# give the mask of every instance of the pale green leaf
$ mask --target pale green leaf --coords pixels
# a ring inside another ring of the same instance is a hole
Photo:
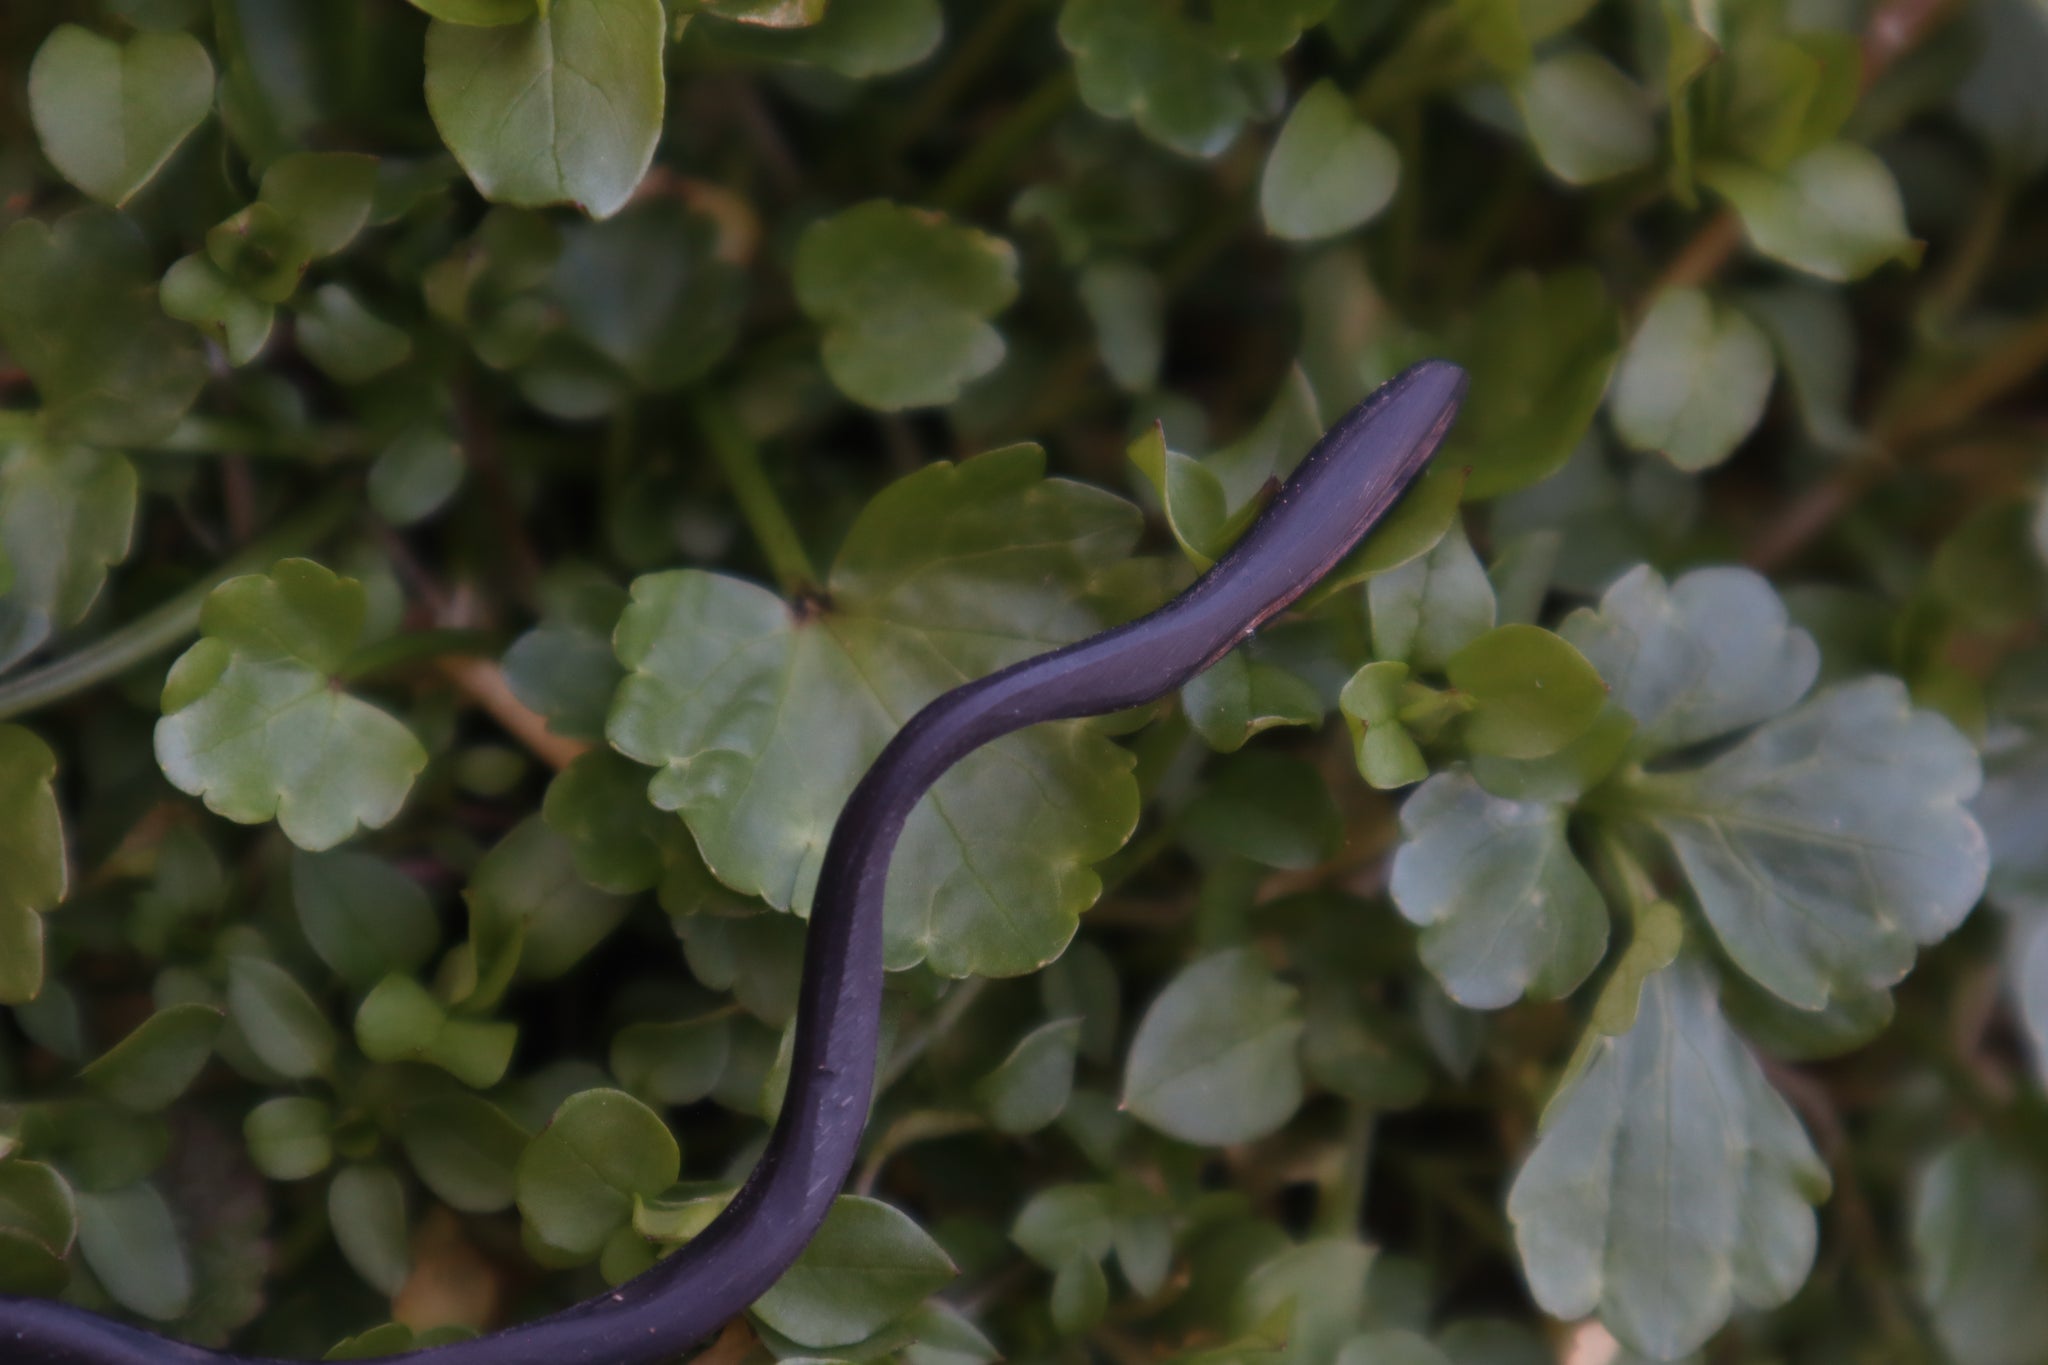
[[[1213,1145],[1253,1140],[1276,1130],[1290,1119],[1302,1100],[1303,1080],[1295,1049],[1302,1027],[1297,990],[1278,980],[1254,951],[1238,949],[1212,955],[1183,968],[1146,1010],[1132,1043],[1125,1072],[1123,1106],[1145,1123],[1183,1141]]]
[[[1355,115],[1348,100],[1331,81],[1323,80],[1304,93],[1290,113],[1266,161],[1260,185],[1260,206],[1268,230],[1285,239],[1304,241],[1336,235],[1371,221],[1392,199],[1400,172],[1399,156],[1390,140]]]
[[[149,182],[211,110],[215,75],[205,47],[187,33],[138,33],[119,43],[69,22],[56,27],[38,49],[28,75],[28,107],[45,154],[69,181],[97,199],[117,206],[124,203]]]
[[[1618,372],[1611,406],[1617,432],[1634,448],[1665,453],[1679,468],[1694,472],[1721,463],[1761,420],[1775,371],[1771,351],[1765,334],[1740,311],[1713,302],[1701,290],[1673,289],[1660,293],[1631,340]]]

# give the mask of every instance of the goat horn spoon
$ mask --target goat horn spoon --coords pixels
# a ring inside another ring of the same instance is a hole
[[[882,920],[886,874],[894,846],[915,803],[952,764],[981,745],[1033,723],[1110,713],[1156,699],[1206,668],[1313,585],[1359,542],[1433,456],[1462,402],[1466,375],[1450,363],[1426,360],[1387,382],[1337,424],[1301,462],[1239,542],[1188,590],[1146,617],[1012,666],[939,696],[907,722],[859,782],[839,816],[824,859],[808,930],[788,1089],[763,1157],[722,1213],[682,1249],[619,1288],[551,1315],[474,1339],[404,1355],[433,1365],[659,1365],[711,1334],[777,1282],[819,1228],[856,1157],[871,1100],[883,979]],[[11,1365],[276,1365],[184,1344],[54,1300],[0,1296],[0,1359]]]

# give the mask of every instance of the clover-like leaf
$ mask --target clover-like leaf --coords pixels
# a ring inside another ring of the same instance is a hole
[[[1974,750],[1944,717],[1912,708],[1902,686],[1894,679],[1876,678],[1829,688],[1795,711],[1762,726],[1739,745],[1699,769],[1641,775],[1626,782],[1626,801],[1670,842],[1707,918],[1732,959],[1753,979],[1797,1007],[1819,1010],[1836,993],[1861,995],[1896,983],[1911,966],[1916,949],[1950,933],[1982,894],[1988,870],[1987,839],[1965,805],[1980,786],[1980,766]]]
[[[1450,997],[1468,1008],[1498,1008],[1526,994],[1545,999],[1564,995],[1583,981],[1600,959],[1608,939],[1608,917],[1603,899],[1565,840],[1565,808],[1544,802],[1513,800],[1488,794],[1468,773],[1450,772],[1432,777],[1402,806],[1403,839],[1393,862],[1390,891],[1404,917],[1424,928],[1420,954]]]
[[[1674,1359],[1700,1346],[1738,1306],[1764,1309],[1786,1301],[1806,1278],[1818,1234],[1810,1207],[1829,1192],[1828,1174],[1787,1105],[1720,1014],[1710,969],[1684,958],[1644,983],[1639,1012],[1625,1034],[1595,1040],[1582,1070],[1549,1105],[1537,1144],[1516,1179],[1507,1204],[1524,1270],[1537,1301],[1557,1318],[1577,1319],[1597,1310],[1609,1331],[1655,1359]]]
[[[531,1231],[545,1245],[578,1261],[592,1261],[615,1230],[631,1225],[634,1200],[652,1198],[676,1182],[681,1154],[673,1135],[653,1111],[623,1092],[596,1088],[569,1096],[558,1108],[548,1126],[525,1149],[517,1168],[518,1205]]]
[[[1769,343],[1761,329],[1739,310],[1714,303],[1705,293],[1690,288],[1662,291],[1630,341],[1618,373],[1611,405],[1616,429],[1634,449],[1661,451],[1683,470],[1698,471],[1722,462],[1761,419],[1775,371]]]
[[[1870,150],[1849,142],[1833,142],[1817,148],[1781,170],[1768,170],[1741,163],[1722,162],[1703,167],[1702,178],[1733,204],[1753,245],[1767,256],[1826,280],[1841,282],[1860,278],[1890,261],[1917,262],[1922,247],[1907,232],[1899,189],[1888,167]]]
[[[128,555],[137,502],[137,480],[132,464],[121,455],[85,447],[29,440],[0,448],[0,544],[4,544],[13,579],[0,594],[0,669],[4,669],[46,642],[56,631],[77,624],[97,597],[110,568]]]
[[[1303,1099],[1303,1077],[1295,1048],[1303,1027],[1297,990],[1277,979],[1255,951],[1236,948],[1215,954],[1184,967],[1146,1010],[1133,1039],[1126,1066],[1123,1106],[1144,1122],[1183,1141],[1216,1145],[1252,1140],[1275,1131],[1291,1118]]]
[[[1279,237],[1307,241],[1342,233],[1370,221],[1392,200],[1400,170],[1398,154],[1390,141],[1355,114],[1349,102],[1331,81],[1324,80],[1311,87],[1297,102],[1267,158],[1260,185],[1260,206],[1267,228]]]
[[[776,1332],[799,1345],[816,1348],[846,1346],[864,1340],[914,1308],[958,1273],[943,1249],[907,1215],[880,1201],[856,1195],[837,1198],[815,1237],[783,1277],[753,1305],[752,1313]]]
[[[268,574],[236,576],[213,590],[201,610],[201,639],[174,664],[166,681],[155,741],[157,760],[172,784],[203,799],[210,810],[243,824],[275,820],[300,848],[321,852],[365,827],[378,828],[394,818],[428,755],[418,741],[398,719],[338,688],[337,673],[361,636],[365,607],[364,587],[309,560],[283,560]]]
[[[1003,239],[952,222],[942,215],[874,200],[812,224],[798,245],[793,278],[800,305],[824,327],[823,350],[826,369],[840,390],[864,405],[889,411],[951,402],[964,384],[993,370],[1004,355],[1003,339],[986,320],[1010,305],[1017,293],[1015,249]]]
[[[1223,152],[1252,110],[1229,60],[1204,28],[1174,9],[1144,0],[1065,0],[1058,24],[1059,39],[1073,56],[1082,99],[1090,109],[1107,118],[1132,119],[1148,137],[1185,155],[1207,158]]]
[[[425,52],[427,104],[441,136],[486,199],[527,206],[569,203],[601,219],[622,208],[650,165],[662,124],[665,90],[662,62],[665,21],[660,0],[552,0],[541,13],[517,23],[480,27],[437,20],[429,27]]]
[[[1818,674],[1819,653],[1810,635],[1791,624],[1782,601],[1764,579],[1746,568],[1718,567],[1691,571],[1668,586],[1654,570],[1643,564],[1619,579],[1603,595],[1598,610],[1578,609],[1563,622],[1559,633],[1586,656],[1609,686],[1615,701],[1636,719],[1635,751],[1652,756],[1737,731],[1784,712],[1804,696]]]
[[[1598,275],[1584,268],[1541,277],[1527,273],[1510,275],[1485,298],[1454,348],[1472,374],[1469,397],[1436,464],[1471,467],[1467,498],[1490,497],[1534,483],[1562,466],[1591,424],[1620,353],[1619,318]]]
[[[145,186],[209,112],[213,101],[214,71],[205,47],[188,33],[138,33],[119,43],[70,23],[59,25],[41,45],[29,69],[29,110],[45,154],[68,180],[95,198],[118,207]]]
[[[616,748],[659,769],[648,790],[657,805],[683,813],[709,866],[728,886],[807,913],[827,838],[846,794],[892,733],[924,702],[945,689],[1101,627],[1105,605],[1089,596],[1097,575],[1123,560],[1139,529],[1136,510],[1110,494],[1042,476],[1042,452],[1022,446],[920,470],[872,500],[845,540],[819,602],[791,606],[757,585],[694,570],[642,577],[615,636],[627,669],[608,728]],[[892,966],[925,961],[946,975],[1024,973],[1057,956],[1098,887],[1087,865],[1120,847],[1137,814],[1128,756],[1089,726],[1049,725],[1007,738],[966,757],[914,809],[897,852],[898,866],[918,872],[890,879],[885,932]]]
[[[1634,171],[1651,161],[1656,145],[1649,99],[1629,77],[1596,51],[1575,48],[1539,60],[1514,86],[1515,100],[1540,158],[1558,178],[1572,185],[1586,185]]]
[[[33,732],[18,726],[0,725],[0,960],[0,1004],[19,1006],[37,998],[45,982],[42,914],[64,898],[68,879],[62,819],[52,783],[58,766],[54,753]]]
[[[1990,1133],[1979,1132],[1948,1143],[1921,1172],[1912,1208],[1911,1239],[1916,1258],[1915,1288],[1948,1355],[1960,1365],[2017,1365],[2035,1359],[2048,1332],[2048,1200],[2035,1153]]]
[[[167,434],[192,403],[207,376],[198,340],[159,308],[150,252],[133,222],[109,210],[94,208],[68,215],[53,226],[25,217],[0,234],[0,342],[36,384],[51,437],[107,445],[154,441]]]

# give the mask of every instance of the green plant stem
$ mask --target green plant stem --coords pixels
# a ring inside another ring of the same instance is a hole
[[[1032,143],[1068,107],[1076,88],[1071,69],[1062,68],[1011,109],[945,177],[927,198],[931,206],[954,213],[965,207],[1001,178],[1015,169],[1016,156]]]
[[[700,430],[720,466],[761,551],[786,598],[817,590],[822,581],[812,564],[798,534],[767,477],[758,447],[747,434],[729,408],[711,392],[699,389],[692,397],[692,408]]]
[[[887,1062],[877,1076],[875,1091],[877,1095],[884,1093],[907,1073],[937,1041],[951,1033],[968,1010],[978,999],[988,984],[988,977],[969,977],[952,988],[924,1027],[892,1049]]]
[[[361,496],[352,488],[332,491],[161,605],[86,646],[39,669],[0,685],[0,721],[22,715],[95,686],[183,642],[197,631],[203,602],[215,587],[229,578],[266,569],[277,560],[310,549],[358,512]]]
[[[896,1154],[911,1145],[977,1131],[987,1126],[986,1121],[978,1114],[969,1111],[919,1110],[904,1115],[891,1124],[871,1148],[852,1184],[853,1192],[863,1195],[871,1195],[882,1171]]]
[[[925,134],[983,72],[991,60],[1003,54],[1014,30],[1042,0],[996,0],[986,10],[895,127],[890,138],[891,152],[899,152]]]
[[[1442,90],[1476,79],[1485,72],[1485,64],[1466,39],[1463,26],[1454,8],[1447,3],[1423,15],[1409,29],[1392,53],[1375,65],[1372,74],[1354,95],[1354,108],[1367,121],[1382,120],[1392,112]]]
[[[1348,1238],[1357,1235],[1363,1227],[1377,1115],[1371,1106],[1354,1100],[1348,1103],[1342,1139],[1341,1169],[1320,1202],[1317,1221],[1323,1234]]]

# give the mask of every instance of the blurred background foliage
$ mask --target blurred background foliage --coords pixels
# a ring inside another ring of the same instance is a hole
[[[0,1292],[55,1295],[195,1341],[304,1357],[381,1355],[546,1312],[631,1276],[702,1228],[748,1168],[779,1105],[804,927],[824,841],[852,780],[917,705],[960,681],[1146,610],[1214,560],[1323,427],[1412,358],[1455,357],[1473,386],[1448,450],[1385,526],[1302,605],[1169,702],[1108,722],[1041,727],[963,762],[912,818],[890,887],[884,1056],[865,1156],[813,1253],[712,1348],[716,1359],[1486,1365],[1549,1361],[2048,1362],[2048,653],[2048,384],[2048,5],[2014,0],[9,0],[0,30]]]

